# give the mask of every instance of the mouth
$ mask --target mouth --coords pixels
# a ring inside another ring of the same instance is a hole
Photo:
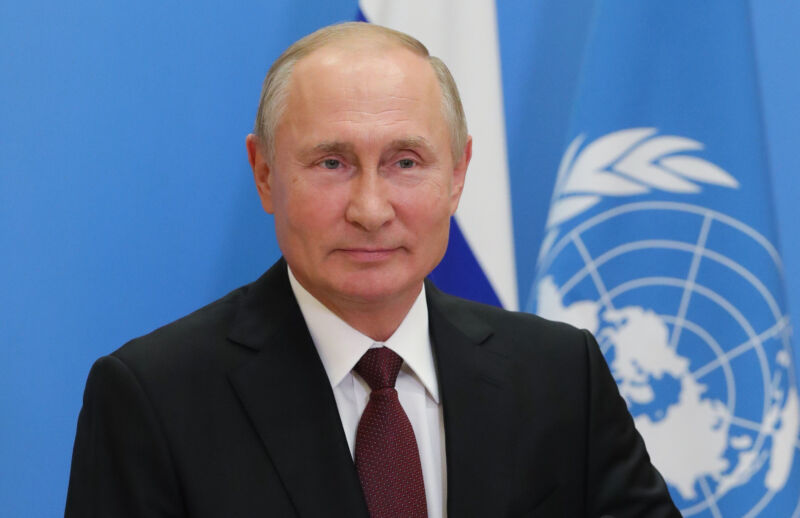
[[[353,261],[366,263],[386,260],[399,250],[399,248],[371,248],[366,247],[362,248],[342,248],[338,251],[344,254]]]

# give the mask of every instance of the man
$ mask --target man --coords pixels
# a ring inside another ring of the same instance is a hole
[[[447,296],[424,280],[445,253],[450,217],[457,208],[472,148],[458,94],[447,69],[417,41],[400,33],[364,23],[327,27],[295,43],[273,65],[265,81],[254,134],[247,137],[247,151],[264,210],[274,215],[276,235],[284,257],[257,281],[180,320],[132,342],[97,362],[90,373],[78,426],[67,505],[67,516],[266,516],[333,517],[679,516],[649,459],[592,336],[530,315],[514,314]]]

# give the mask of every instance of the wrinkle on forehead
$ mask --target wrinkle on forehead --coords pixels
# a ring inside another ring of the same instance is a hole
[[[409,120],[408,111],[400,108],[385,108],[379,107],[373,110],[367,109],[362,109],[359,106],[359,109],[345,109],[337,110],[336,114],[340,116],[338,120],[353,122],[364,117],[364,115],[369,115],[378,118],[390,119],[398,121],[404,120]],[[385,105],[385,103],[380,103],[381,105]]]
[[[343,117],[337,119],[333,122],[357,124],[375,124],[379,126],[387,127],[408,122],[411,120],[407,118],[399,119],[388,119],[382,118],[376,121],[370,120],[363,116],[352,116],[350,117]]]
[[[421,103],[425,103],[438,98],[438,92],[434,87],[422,84],[412,84],[414,78],[406,77],[391,79],[384,77],[378,78],[362,77],[367,74],[356,76],[349,76],[342,74],[338,74],[328,80],[338,83],[333,86],[322,87],[311,80],[301,80],[296,83],[297,88],[292,91],[289,96],[289,104],[296,103],[301,103],[309,105],[319,105],[327,103],[336,103],[344,101],[352,103],[365,111],[378,114],[404,110]],[[353,77],[360,77],[357,82]]]

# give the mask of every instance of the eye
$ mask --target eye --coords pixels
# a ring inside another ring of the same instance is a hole
[[[321,164],[324,168],[334,170],[332,169],[337,169],[341,166],[341,162],[339,160],[330,158],[321,162]]]
[[[407,159],[402,159],[397,161],[397,165],[401,168],[406,169],[414,167],[417,164],[414,160],[406,158]]]

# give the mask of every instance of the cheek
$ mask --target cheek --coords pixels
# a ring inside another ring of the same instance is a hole
[[[408,229],[420,240],[431,240],[435,242],[448,235],[449,226],[451,199],[443,190],[438,187],[426,190],[417,190],[404,196],[401,204],[403,209],[397,211]]]
[[[325,237],[342,218],[343,211],[341,197],[337,194],[336,189],[322,189],[317,186],[295,182],[286,192],[281,202],[287,225],[295,234],[308,236],[312,239],[319,240]]]
[[[450,184],[443,178],[437,175],[429,179],[424,183],[405,193],[403,197],[405,204],[414,209],[413,212],[420,215],[435,220],[441,217],[442,213],[449,213],[449,209],[451,201],[450,188]]]

